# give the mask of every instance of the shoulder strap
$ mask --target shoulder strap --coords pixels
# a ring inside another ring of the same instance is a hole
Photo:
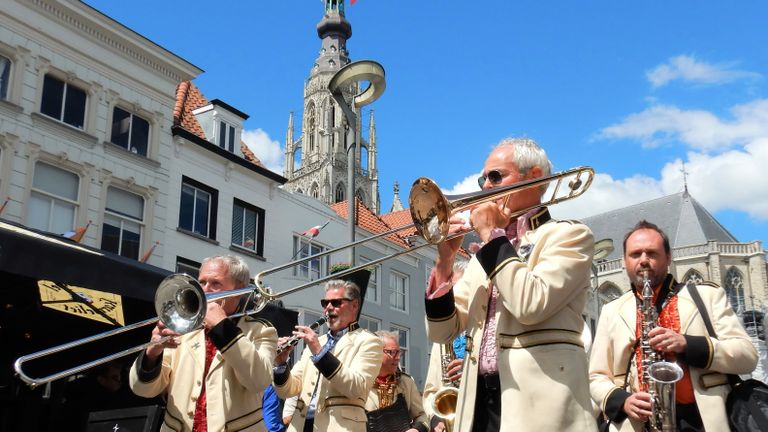
[[[717,335],[713,327],[711,322],[707,311],[704,305],[697,288],[693,281],[689,281],[686,285],[692,298],[695,303],[704,322],[710,337],[717,338]]]
[[[694,282],[689,280],[686,285],[695,303],[704,322],[710,337],[717,338],[717,335],[713,327],[707,311],[703,303],[703,301]],[[730,385],[733,387],[742,382],[743,381],[740,376],[733,374],[726,374]]]

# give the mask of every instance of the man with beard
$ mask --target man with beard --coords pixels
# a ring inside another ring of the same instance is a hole
[[[725,290],[710,282],[696,285],[718,337],[710,337],[687,285],[677,283],[672,275],[668,273],[672,259],[669,241],[665,233],[655,224],[642,220],[624,238],[624,265],[633,288],[619,298],[603,307],[591,353],[590,366],[590,389],[592,398],[618,431],[641,431],[652,412],[651,395],[644,388],[642,368],[643,354],[642,343],[636,343],[642,336],[642,311],[644,276],[648,279],[653,295],[652,303],[656,308],[658,320],[648,334],[650,347],[667,361],[676,362],[683,369],[683,378],[676,383],[676,422],[678,431],[721,431],[729,429],[724,402],[730,388],[725,374],[751,373],[757,363],[757,352],[728,302]],[[625,373],[629,370],[629,389],[624,389]]]
[[[288,427],[288,432],[336,431],[365,432],[367,419],[364,406],[369,392],[379,371],[383,354],[381,339],[368,331],[360,328],[357,323],[361,302],[361,291],[357,284],[342,280],[331,280],[325,286],[325,296],[320,302],[328,321],[329,333],[319,337],[309,326],[297,326],[294,332],[306,345],[300,359],[293,368],[289,369],[287,362],[291,349],[286,350],[275,358],[274,385],[280,397],[284,399],[298,395],[296,410]],[[283,344],[289,338],[281,338],[278,344]]]

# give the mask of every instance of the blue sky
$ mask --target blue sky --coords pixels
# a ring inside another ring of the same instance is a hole
[[[756,1],[728,2],[717,1],[631,2],[603,1],[576,2],[431,0],[425,1],[359,0],[345,10],[354,32],[347,46],[352,60],[378,60],[386,70],[387,90],[375,104],[382,208],[392,205],[392,182],[399,181],[404,202],[411,182],[421,176],[431,177],[449,192],[471,191],[488,150],[504,136],[525,136],[535,139],[548,151],[557,171],[581,165],[593,166],[598,174],[594,186],[580,199],[556,207],[555,216],[577,218],[683,191],[683,162],[690,192],[741,241],[768,240],[768,131],[768,25],[768,3]],[[87,0],[88,4],[206,71],[194,81],[209,99],[218,98],[249,114],[244,139],[267,165],[282,174],[284,141],[289,111],[302,112],[302,87],[321,45],[314,28],[324,13],[321,0],[182,2]]]

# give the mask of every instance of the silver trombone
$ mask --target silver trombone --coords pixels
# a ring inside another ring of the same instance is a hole
[[[154,343],[162,343],[165,339],[136,346],[96,360],[40,378],[33,378],[23,372],[23,363],[97,341],[161,321],[165,326],[179,334],[184,334],[202,327],[208,303],[232,297],[248,296],[248,309],[230,316],[237,317],[257,313],[266,307],[268,302],[305,289],[355,272],[359,270],[446,240],[466,234],[449,235],[450,216],[486,202],[495,201],[532,188],[549,188],[548,197],[537,204],[515,211],[509,218],[516,217],[540,206],[549,206],[581,196],[590,186],[594,177],[594,170],[589,167],[579,167],[548,176],[491,189],[466,194],[449,196],[444,195],[434,181],[424,177],[418,179],[414,182],[409,195],[409,205],[413,223],[394,228],[366,238],[280,265],[258,273],[255,278],[255,286],[211,294],[206,294],[196,280],[189,275],[179,274],[170,275],[161,282],[155,294],[156,317],[20,357],[14,362],[14,367],[21,380],[33,387],[65,377],[142,350]],[[426,242],[380,258],[274,294],[264,283],[264,276],[380,238],[413,228]]]

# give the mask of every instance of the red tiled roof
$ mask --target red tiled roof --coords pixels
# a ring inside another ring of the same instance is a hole
[[[389,230],[392,228],[363,204],[358,198],[355,198],[356,210],[356,215],[357,225],[375,234],[378,234]],[[340,216],[346,219],[348,215],[348,201],[344,201],[335,203],[330,206]],[[409,247],[402,237],[396,234],[390,234],[383,237],[401,247],[405,248]]]
[[[173,124],[179,126],[203,139],[207,139],[204,132],[193,111],[210,103],[200,90],[190,81],[184,81],[177,86],[176,99],[173,114]],[[266,168],[254,153],[249,149],[245,143],[241,141],[240,147],[245,159],[252,163],[261,167]]]
[[[244,142],[241,141],[240,146],[245,159],[256,165],[257,165],[263,168],[267,168],[263,164]]]
[[[356,216],[358,226],[371,232],[377,234],[399,227],[412,224],[413,222],[409,209],[407,209],[378,216],[365,206],[359,199],[355,198],[356,208],[357,211]],[[416,235],[416,229],[412,227],[384,237],[385,238],[401,247],[406,248],[410,247],[406,239]],[[348,217],[348,201],[343,201],[329,206],[340,216],[345,219]],[[466,258],[469,258],[469,253],[463,248],[459,250],[459,254]]]
[[[196,109],[209,104],[209,102],[198,88],[190,81],[184,81],[177,86],[176,102],[174,107],[173,118],[174,125],[179,126],[196,135],[203,139],[206,139],[205,134],[200,124],[192,112]]]

